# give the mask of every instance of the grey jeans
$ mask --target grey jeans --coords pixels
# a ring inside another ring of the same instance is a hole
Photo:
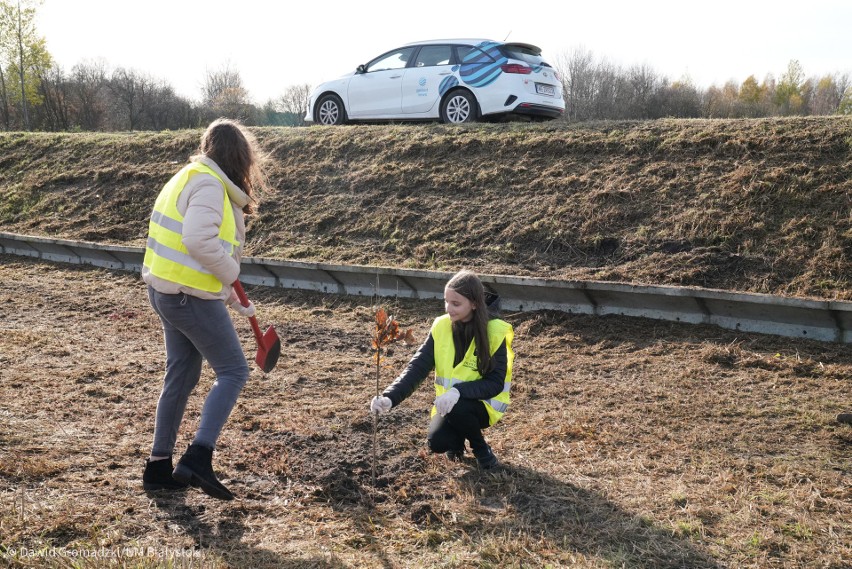
[[[162,294],[148,286],[149,301],[161,319],[166,347],[166,368],[163,388],[157,404],[152,456],[169,456],[173,453],[178,433],[190,395],[200,378],[203,359],[207,361],[217,376],[204,402],[198,427],[193,442],[214,449],[221,432],[249,375],[249,367],[227,308],[221,300],[206,300],[184,294]]]

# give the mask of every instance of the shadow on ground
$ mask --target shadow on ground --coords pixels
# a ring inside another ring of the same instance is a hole
[[[485,507],[505,510],[507,514],[489,528],[488,532],[510,535],[520,527],[535,528],[535,532],[547,538],[564,551],[571,551],[605,560],[614,567],[650,568],[718,568],[724,566],[706,552],[700,550],[686,537],[673,535],[671,530],[655,526],[652,521],[626,511],[597,493],[569,484],[527,468],[504,464],[495,473],[482,473],[473,469],[461,476],[460,482],[469,486]]]
[[[186,499],[187,492],[154,492],[149,495],[169,522],[178,526],[194,541],[194,548],[200,552],[207,551],[220,556],[229,567],[271,567],[287,569],[341,569],[347,567],[344,563],[317,557],[288,557],[266,549],[257,548],[242,542],[247,529],[244,521],[250,513],[242,505],[227,508],[220,514],[207,517],[205,504],[187,504]]]

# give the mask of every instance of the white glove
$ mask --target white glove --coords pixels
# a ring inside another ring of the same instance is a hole
[[[230,305],[230,307],[239,314],[245,317],[253,317],[255,314],[255,308],[252,302],[249,300],[249,306],[244,306],[238,302]]]
[[[252,302],[250,300],[248,306],[243,306],[240,301],[236,291],[232,288],[229,298],[226,304],[232,309],[239,314],[246,317],[251,317],[255,315],[255,308]]]
[[[392,407],[392,402],[390,398],[382,396],[376,396],[371,400],[370,407],[371,412],[379,414],[388,412]]]
[[[458,401],[460,397],[460,393],[456,388],[452,388],[436,398],[434,403],[438,413],[442,416],[444,416],[451,412],[452,409]]]

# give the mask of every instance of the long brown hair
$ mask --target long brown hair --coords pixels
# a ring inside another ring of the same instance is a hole
[[[267,188],[266,180],[262,167],[265,158],[254,136],[236,120],[220,118],[211,123],[202,136],[199,148],[199,153],[212,159],[228,177],[232,181],[240,187],[249,197],[249,202],[242,210],[248,214],[254,213],[257,195]]]
[[[463,296],[472,302],[474,306],[473,317],[471,321],[473,329],[473,337],[476,345],[477,365],[480,375],[485,375],[491,368],[491,353],[487,330],[489,315],[485,300],[485,292],[482,282],[476,274],[468,270],[462,270],[455,274],[447,283],[446,287]]]

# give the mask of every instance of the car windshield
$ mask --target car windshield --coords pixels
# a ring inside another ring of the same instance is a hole
[[[519,45],[502,45],[500,48],[503,55],[509,58],[523,61],[532,66],[542,65],[540,66],[550,67],[550,65],[543,60],[540,55],[538,55],[534,52],[524,48]]]

